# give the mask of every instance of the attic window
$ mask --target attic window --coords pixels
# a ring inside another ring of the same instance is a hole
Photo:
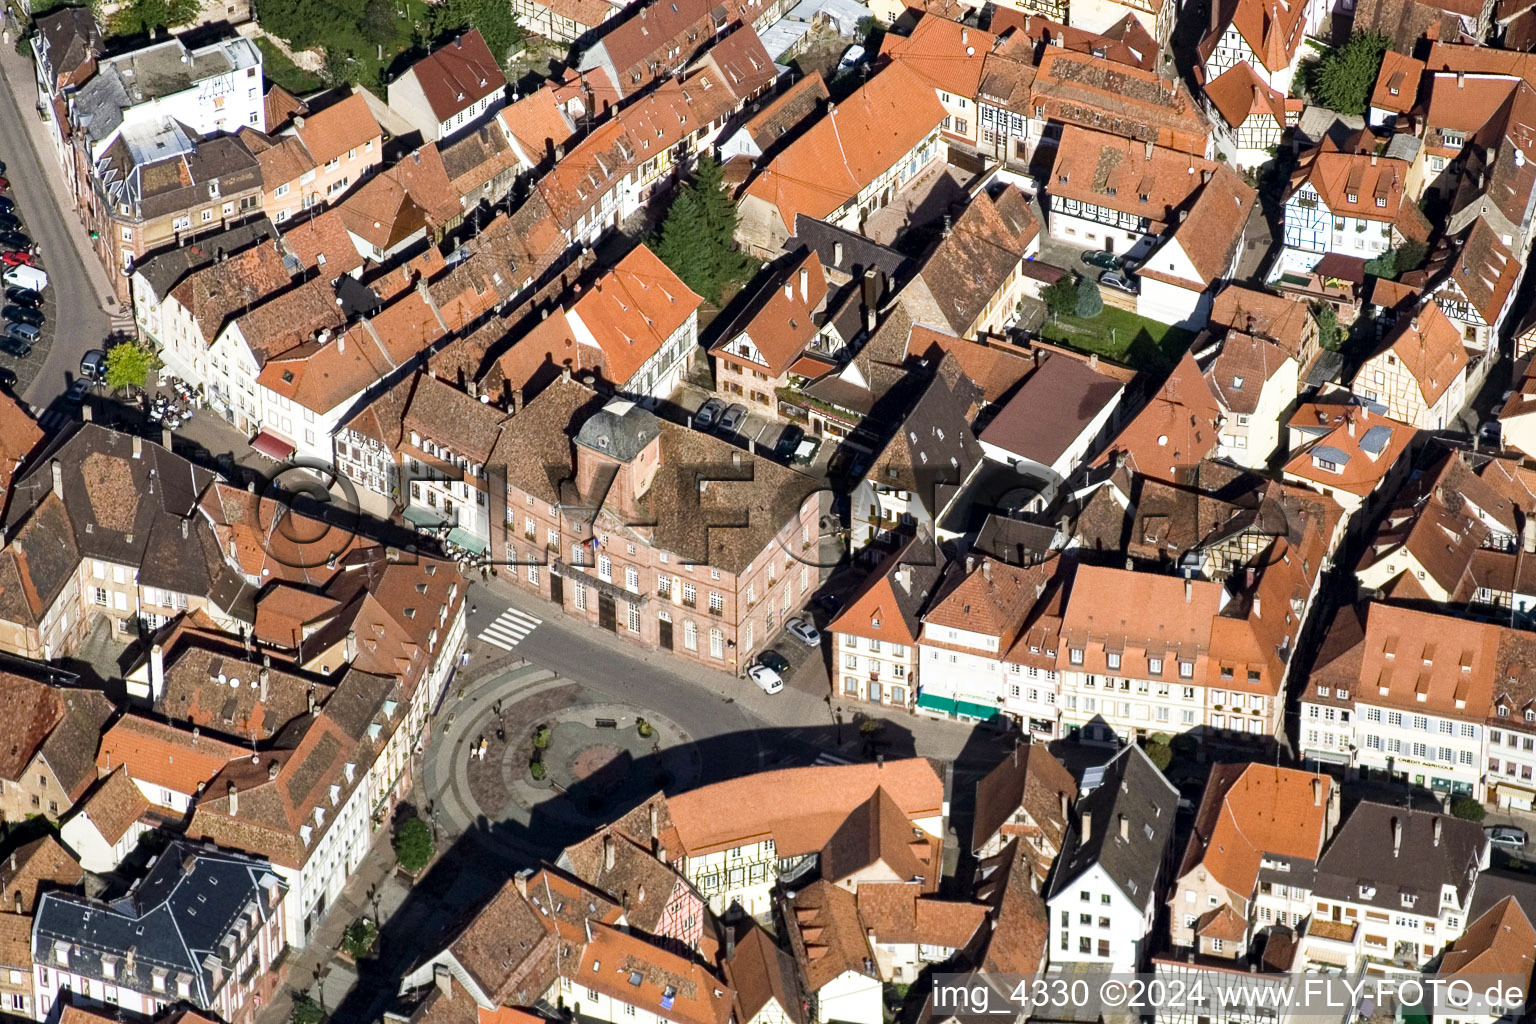
[[[1146,193],[1140,193],[1138,197],[1140,203],[1145,203],[1149,202],[1150,196]]]
[[[1352,204],[1358,202],[1358,193],[1350,192],[1345,194],[1347,202]]]
[[[1387,204],[1386,198],[1383,196],[1377,196],[1375,200],[1375,205],[1379,208],[1385,208]]]
[[[641,985],[643,980],[643,975],[641,971],[636,970],[630,972],[628,978],[629,985],[630,984],[637,987]]]
[[[1067,184],[1069,180],[1069,176],[1066,174],[1062,174],[1058,176],[1058,184]]]
[[[1240,390],[1244,387],[1245,379],[1240,376],[1233,376],[1233,389]]]

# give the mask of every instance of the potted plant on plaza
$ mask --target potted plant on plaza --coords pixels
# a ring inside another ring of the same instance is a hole
[[[352,923],[343,934],[340,953],[355,962],[361,960],[371,952],[377,940],[378,933],[376,924],[369,917],[361,917]]]
[[[643,738],[649,738],[653,736],[655,731],[653,726],[645,718],[637,718],[636,725],[638,734]]]

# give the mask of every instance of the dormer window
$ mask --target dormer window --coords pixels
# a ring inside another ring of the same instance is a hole
[[[1387,204],[1386,198],[1383,196],[1376,196],[1375,203],[1378,208],[1385,208]]]
[[[1345,193],[1347,202],[1353,204],[1358,202],[1358,194],[1354,192]]]
[[[1500,718],[1507,718],[1509,713],[1509,708],[1504,705],[1500,705],[1497,709],[1497,716]]]
[[[1232,386],[1236,390],[1240,390],[1244,387],[1245,379],[1240,376],[1234,376]]]

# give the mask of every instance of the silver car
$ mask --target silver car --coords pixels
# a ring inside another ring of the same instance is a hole
[[[806,620],[797,617],[789,620],[785,625],[786,631],[809,647],[815,648],[821,645],[821,636],[815,626]]]
[[[1112,270],[1105,273],[1100,277],[1099,282],[1102,286],[1108,287],[1131,294],[1139,294],[1139,281],[1133,276],[1122,270]]]
[[[723,404],[719,399],[710,398],[701,405],[695,414],[693,424],[696,429],[703,430],[709,429],[719,416],[723,408]]]
[[[736,403],[727,408],[718,423],[718,431],[723,434],[735,433],[739,428],[746,417],[747,411],[744,406]]]

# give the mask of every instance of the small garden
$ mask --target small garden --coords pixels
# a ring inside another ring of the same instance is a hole
[[[377,941],[378,931],[376,923],[371,918],[363,917],[353,922],[342,935],[341,951],[354,961],[362,960],[372,952]]]
[[[1104,305],[1098,284],[1087,276],[1071,274],[1045,289],[1041,294],[1051,314],[1038,331],[1042,338],[1140,370],[1163,372],[1170,370],[1193,340],[1192,332],[1140,316],[1122,309]]]
[[[402,819],[396,824],[392,844],[399,866],[413,876],[428,866],[435,852],[435,842],[429,825],[419,817],[411,816]]]

